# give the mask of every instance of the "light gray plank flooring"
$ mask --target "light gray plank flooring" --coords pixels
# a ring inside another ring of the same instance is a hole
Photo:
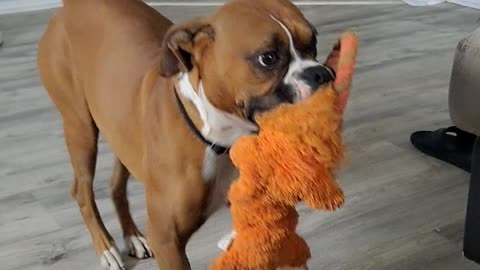
[[[468,270],[479,268],[462,257],[461,246],[468,180],[468,175],[458,169],[425,156],[414,150],[409,141],[409,134],[418,129],[431,129],[449,125],[447,97],[449,77],[455,46],[460,39],[479,25],[479,11],[452,5],[442,5],[429,8],[415,8],[404,5],[380,6],[340,6],[302,7],[306,15],[319,29],[319,55],[325,55],[339,34],[346,30],[356,31],[360,39],[360,51],[354,89],[346,117],[345,136],[349,150],[347,163],[339,178],[347,197],[346,207],[335,213],[313,212],[303,207],[299,207],[301,214],[300,232],[307,240],[312,250],[311,269],[346,270],[362,269],[395,270],[427,269],[444,270]],[[0,53],[0,270],[72,270],[99,269],[86,228],[82,223],[76,204],[70,198],[71,170],[65,148],[59,116],[39,83],[36,66],[36,46],[52,11],[0,16],[0,30],[5,41]],[[219,253],[215,242],[230,229],[229,211],[223,210],[212,217],[194,237],[187,248],[194,269],[205,269]],[[106,143],[102,139],[95,186],[98,205],[106,225],[122,249],[121,233],[109,197],[108,185],[113,159]],[[141,227],[145,228],[145,211],[143,187],[132,181],[129,192],[134,216]],[[175,22],[211,13],[216,8],[161,8],[162,12]],[[156,269],[152,260],[138,261],[127,258],[130,269]]]

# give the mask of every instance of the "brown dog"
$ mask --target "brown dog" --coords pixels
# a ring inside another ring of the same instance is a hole
[[[225,194],[236,173],[225,151],[238,137],[257,131],[257,126],[251,121],[256,112],[267,110],[283,102],[296,102],[309,96],[317,86],[332,77],[331,71],[316,61],[316,32],[296,7],[287,0],[233,0],[211,16],[176,25],[142,2],[134,0],[65,0],[64,5],[52,19],[39,45],[38,60],[41,78],[46,89],[62,116],[66,142],[74,172],[73,196],[78,203],[84,221],[91,235],[96,252],[106,269],[124,269],[124,264],[112,239],[103,224],[95,203],[92,185],[94,177],[99,132],[103,134],[117,157],[111,181],[113,198],[130,254],[145,259],[154,253],[161,270],[191,269],[184,250],[188,240],[210,214],[225,203]],[[145,185],[148,216],[148,246],[131,217],[126,196],[126,184],[130,174]]]

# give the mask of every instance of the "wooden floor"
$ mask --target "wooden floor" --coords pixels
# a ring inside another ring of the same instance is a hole
[[[458,169],[420,154],[409,144],[409,134],[415,130],[439,128],[450,124],[447,105],[449,76],[456,44],[466,34],[479,26],[479,11],[451,5],[442,5],[429,8],[415,8],[404,5],[344,6],[302,7],[306,15],[319,29],[319,53],[324,56],[342,30],[354,30],[359,34],[361,47],[357,72],[350,106],[346,116],[345,135],[349,149],[348,162],[339,180],[347,195],[346,207],[335,213],[313,212],[301,207],[300,231],[310,245],[313,256],[309,264],[312,270],[397,269],[466,270],[479,268],[462,257],[461,248],[468,179],[468,175]],[[52,11],[0,16],[0,26],[5,42],[0,54],[0,270],[73,270],[100,269],[86,229],[82,223],[78,209],[69,194],[72,176],[67,156],[59,117],[39,83],[35,62],[37,42]],[[188,251],[194,269],[206,269],[219,252],[216,241],[231,228],[228,211],[222,210],[209,220],[188,245]],[[95,189],[98,204],[106,224],[122,249],[121,233],[109,197],[108,183],[113,161],[107,145],[102,141]],[[134,215],[141,227],[145,228],[145,208],[142,185],[131,182],[130,194]],[[163,8],[162,12],[176,21],[211,13],[215,8]],[[139,262],[128,258],[129,269],[156,269],[152,260]]]

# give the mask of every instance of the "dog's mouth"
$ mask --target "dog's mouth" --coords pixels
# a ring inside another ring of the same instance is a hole
[[[270,110],[275,108],[282,103],[287,103],[294,104],[302,101],[308,98],[324,84],[331,82],[335,79],[335,74],[333,70],[328,67],[322,65],[318,65],[304,70],[300,73],[294,75],[288,80],[283,79],[275,86],[271,92],[263,96],[251,98],[245,109],[246,118],[252,123],[256,123],[255,118],[256,115]]]
[[[280,104],[285,102],[286,101],[282,102],[278,97],[271,95],[267,96],[252,99],[249,104],[249,105],[246,109],[246,118],[251,122],[255,124],[256,124],[256,120],[255,117],[259,114],[270,110],[276,107]]]

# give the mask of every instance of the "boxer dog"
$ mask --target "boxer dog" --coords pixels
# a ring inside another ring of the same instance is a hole
[[[62,118],[66,144],[74,174],[74,180],[71,192],[77,203],[102,265],[107,269],[124,269],[125,265],[112,238],[104,226],[95,202],[93,186],[99,132],[103,135],[116,156],[111,183],[112,197],[130,255],[143,259],[154,255],[161,270],[180,270],[191,269],[184,249],[190,237],[216,209],[225,204],[229,184],[237,175],[228,155],[228,148],[241,136],[257,132],[254,114],[273,108],[283,102],[294,103],[306,98],[321,84],[332,79],[333,73],[316,60],[316,31],[297,8],[287,0],[232,0],[212,15],[176,25],[140,0],[64,0],[64,6],[56,12],[39,44],[38,61],[41,80]],[[144,184],[148,217],[147,243],[130,215],[127,197],[127,180],[130,175]]]

